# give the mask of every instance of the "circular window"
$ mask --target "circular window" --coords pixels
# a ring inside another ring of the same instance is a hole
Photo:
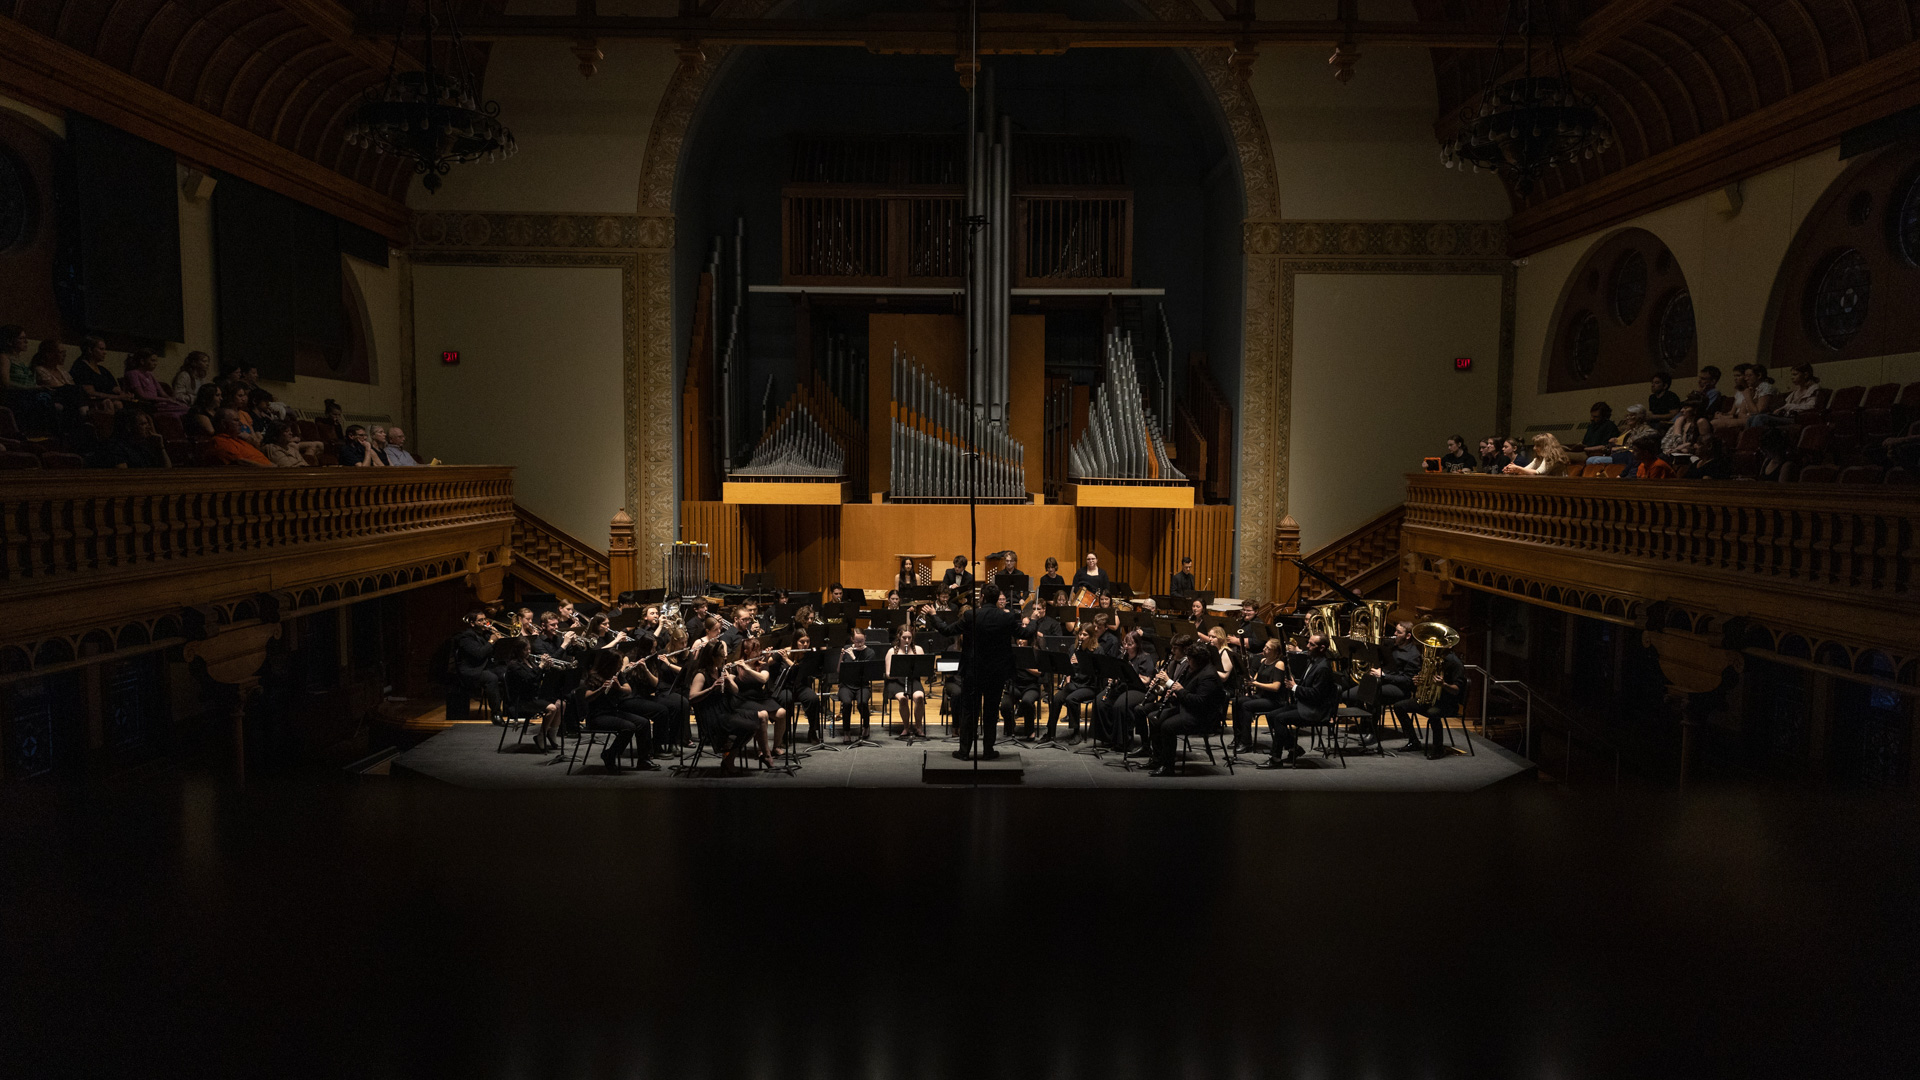
[[[1872,215],[1873,196],[1870,192],[1862,191],[1854,194],[1848,201],[1847,216],[1849,224],[1857,226],[1866,223]]]
[[[1647,297],[1649,275],[1646,259],[1635,249],[1624,254],[1616,265],[1613,276],[1612,295],[1614,314],[1622,325],[1631,325],[1641,313]]]
[[[1894,224],[1895,242],[1899,252],[1911,265],[1920,266],[1920,174],[1916,174],[1908,183],[1898,201]]]
[[[1811,299],[1812,329],[1815,340],[1833,350],[1839,350],[1861,330],[1869,310],[1871,275],[1866,259],[1857,249],[1848,248],[1832,257],[1817,278]]]
[[[1601,325],[1597,316],[1590,312],[1586,312],[1574,318],[1568,342],[1568,352],[1573,374],[1582,381],[1589,379],[1593,374],[1600,352]]]
[[[0,251],[10,250],[26,241],[30,234],[34,213],[34,191],[31,178],[24,166],[14,155],[0,147]]]
[[[1670,370],[1684,362],[1693,348],[1696,329],[1694,312],[1689,292],[1682,290],[1670,297],[1663,306],[1660,314],[1656,354],[1660,370]]]

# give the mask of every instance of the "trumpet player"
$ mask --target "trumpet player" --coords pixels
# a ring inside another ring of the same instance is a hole
[[[1282,672],[1284,686],[1293,693],[1294,705],[1271,715],[1269,721],[1273,738],[1272,752],[1268,761],[1257,766],[1261,770],[1275,769],[1294,762],[1304,753],[1298,741],[1298,727],[1324,723],[1337,707],[1339,698],[1325,636],[1313,633],[1308,639],[1304,650],[1305,668],[1298,678],[1286,671]]]
[[[493,723],[504,724],[504,702],[501,676],[492,668],[493,644],[500,634],[483,611],[475,611],[466,617],[466,627],[454,636],[451,643],[451,665],[457,681],[468,692],[480,698],[491,711]]]

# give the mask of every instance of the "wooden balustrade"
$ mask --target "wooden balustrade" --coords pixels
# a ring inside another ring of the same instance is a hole
[[[547,591],[571,598],[608,603],[614,598],[613,575],[609,557],[522,507],[515,505],[511,540],[515,561],[512,572]],[[632,526],[629,518],[625,524],[630,535]]]
[[[1398,565],[1400,546],[1400,534],[1405,511],[1404,506],[1395,506],[1319,549],[1301,558],[1328,576],[1365,596],[1392,577]],[[1334,595],[1332,590],[1316,579],[1309,577],[1303,583],[1302,596],[1308,600],[1317,600]]]
[[[431,577],[452,572],[498,575],[513,514],[510,467],[455,466],[397,469],[195,469],[9,474],[0,497],[0,639],[22,641],[171,607],[209,605],[327,582],[394,579],[396,568],[431,566]]]
[[[1476,584],[1483,569],[1528,582],[1579,587],[1585,596],[1622,597],[1632,605],[1668,602],[1790,626],[1808,625],[1857,639],[1910,640],[1913,635],[1920,494],[1901,489],[1811,485],[1422,474],[1410,475],[1403,528],[1403,574]]]

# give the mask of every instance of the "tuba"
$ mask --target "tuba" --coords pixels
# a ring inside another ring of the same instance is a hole
[[[1334,603],[1316,605],[1306,616],[1306,631],[1308,636],[1319,635],[1330,642],[1341,635],[1339,612],[1342,605]]]
[[[1422,708],[1431,707],[1440,698],[1442,661],[1445,653],[1453,649],[1461,639],[1459,633],[1446,624],[1435,621],[1421,622],[1413,628],[1412,634],[1422,653],[1421,667],[1414,679],[1414,702]]]

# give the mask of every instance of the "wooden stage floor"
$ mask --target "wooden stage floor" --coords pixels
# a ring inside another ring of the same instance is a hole
[[[795,774],[750,772],[737,778],[711,775],[718,760],[709,754],[698,777],[675,776],[668,769],[673,759],[659,758],[660,772],[605,773],[596,755],[567,775],[565,762],[554,763],[553,755],[536,753],[529,742],[517,748],[510,732],[505,752],[496,751],[502,729],[482,722],[455,725],[391,760],[393,777],[423,778],[468,788],[493,789],[539,788],[603,791],[615,788],[654,789],[678,787],[805,788],[874,788],[933,787],[921,780],[922,754],[950,754],[958,744],[941,739],[909,745],[873,729],[878,746],[808,754]],[[1294,768],[1261,772],[1252,766],[1267,759],[1264,754],[1242,756],[1230,774],[1224,763],[1209,764],[1197,744],[1181,777],[1151,779],[1144,769],[1120,769],[1113,753],[1100,758],[1060,748],[1018,748],[1026,767],[1020,786],[1032,788],[1306,791],[1341,792],[1466,792],[1532,775],[1532,764],[1491,742],[1473,736],[1474,755],[1460,750],[1436,761],[1417,754],[1380,755],[1348,749],[1344,769],[1337,760],[1310,753]],[[937,736],[942,729],[929,721]]]

